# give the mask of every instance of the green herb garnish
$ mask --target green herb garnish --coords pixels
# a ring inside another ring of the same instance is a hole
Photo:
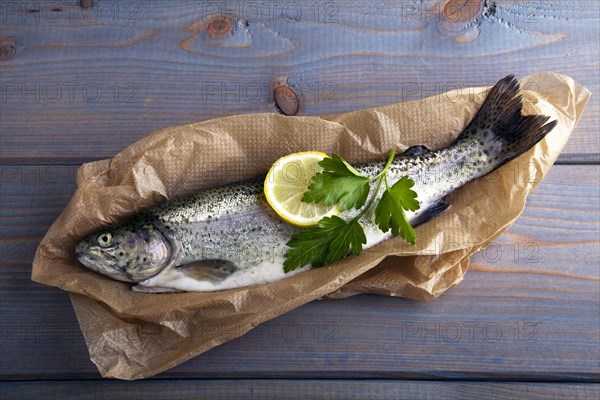
[[[321,218],[317,227],[306,229],[295,234],[287,244],[290,248],[285,255],[284,271],[289,272],[309,264],[315,267],[322,267],[325,263],[332,264],[350,253],[357,255],[361,253],[363,244],[367,242],[365,233],[359,221],[373,205],[383,183],[386,188],[375,210],[375,222],[384,233],[390,230],[394,236],[399,235],[412,245],[416,239],[414,230],[408,220],[405,211],[417,211],[420,207],[416,193],[411,189],[416,182],[406,176],[390,187],[387,178],[387,173],[395,154],[393,148],[385,165],[381,172],[373,177],[366,177],[356,170],[340,156],[336,154],[319,162],[323,170],[312,177],[312,182],[301,200],[305,202],[322,202],[327,206],[337,204],[340,212],[354,208],[361,211],[348,222],[337,216]],[[377,181],[376,189],[367,203],[372,181]]]

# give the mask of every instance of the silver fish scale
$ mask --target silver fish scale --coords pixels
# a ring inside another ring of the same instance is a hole
[[[193,195],[174,200],[151,211],[156,219],[170,235],[176,238],[183,248],[184,253],[182,263],[188,263],[200,260],[217,260],[228,261],[242,268],[258,264],[284,254],[286,241],[299,229],[286,223],[275,214],[267,203],[263,193],[263,180],[253,180],[208,190]]]
[[[164,228],[181,243],[184,252],[182,264],[200,260],[226,260],[241,268],[247,268],[265,261],[271,261],[284,255],[287,249],[286,243],[299,228],[286,223],[274,213],[264,197],[262,180],[254,180],[208,190],[194,195],[176,199],[149,211]],[[431,152],[415,157],[396,157],[388,171],[388,181],[390,186],[407,174],[416,182],[414,189],[419,195],[421,206],[419,213],[409,213],[409,219],[413,220],[423,211],[440,200],[454,189],[494,168],[473,143],[465,142],[437,152]],[[367,176],[374,176],[385,166],[384,161],[357,166],[357,170]],[[377,231],[374,221],[374,207],[361,219],[366,231]],[[352,218],[359,211],[353,210],[342,213],[342,218]],[[371,195],[375,189],[377,182],[372,182]],[[386,189],[384,184],[377,197]]]

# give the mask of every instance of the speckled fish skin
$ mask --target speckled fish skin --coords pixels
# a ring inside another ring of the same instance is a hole
[[[283,274],[283,263],[287,240],[300,229],[288,224],[276,215],[266,201],[261,178],[205,191],[170,201],[147,211],[125,222],[89,236],[80,242],[76,251],[78,259],[88,268],[121,281],[141,283],[135,289],[147,291],[207,291],[227,289],[275,281],[291,274]],[[548,116],[522,116],[518,82],[510,75],[493,88],[476,116],[452,145],[438,151],[424,151],[420,154],[421,147],[412,148],[405,154],[395,158],[387,172],[390,185],[405,176],[413,178],[421,207],[417,213],[407,213],[412,225],[426,222],[447,208],[443,200],[445,196],[471,180],[484,176],[532,147],[554,128],[555,122],[548,123]],[[365,249],[390,237],[390,233],[382,233],[374,223],[373,209],[361,219],[367,238]],[[358,166],[357,170],[368,176],[376,175],[384,166],[384,161]],[[352,217],[357,211],[349,211],[342,214],[343,218]],[[201,268],[202,273],[194,272],[189,266]],[[370,190],[375,190],[375,182]]]

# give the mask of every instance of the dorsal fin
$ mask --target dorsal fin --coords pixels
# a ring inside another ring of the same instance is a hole
[[[423,145],[415,145],[417,146],[412,146],[408,148],[408,149],[404,151],[403,156],[419,156],[426,153],[430,152],[429,148]]]

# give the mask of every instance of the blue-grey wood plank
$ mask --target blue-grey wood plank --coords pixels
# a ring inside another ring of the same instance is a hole
[[[52,2],[0,2],[2,53],[0,83],[0,157],[6,161],[24,158],[45,161],[59,158],[77,161],[110,157],[134,141],[159,128],[234,114],[274,111],[273,88],[285,82],[298,93],[300,116],[349,111],[416,99],[457,88],[491,84],[512,72],[518,76],[547,70],[570,75],[596,93],[600,87],[598,42],[600,3],[593,1],[529,1],[387,1],[251,2],[229,1],[207,2],[182,0],[122,2],[103,0],[84,10],[76,1]],[[590,153],[596,160],[599,150],[600,99],[593,95],[585,115],[564,152],[566,157],[585,160]],[[231,18],[221,31],[210,22],[219,17]]]
[[[366,380],[235,380],[224,379],[220,380],[157,380],[142,382],[94,381],[43,381],[0,383],[0,393],[3,400],[21,400],[37,398],[62,400],[133,399],[158,400],[211,398],[228,400],[236,398],[265,400],[272,399],[282,400],[329,399],[430,399],[463,399],[516,400],[521,399],[532,400],[596,399],[600,397],[600,386],[596,384],[572,384],[509,382],[458,382]]]
[[[581,166],[555,166],[540,187],[529,199],[526,210],[513,227],[488,249],[474,256],[473,264],[464,281],[435,301],[424,303],[371,295],[359,296],[343,300],[324,300],[310,303],[258,327],[244,336],[197,357],[159,376],[163,378],[332,378],[531,379],[592,382],[600,377],[600,272],[597,265],[600,243],[599,165]],[[0,379],[75,379],[100,377],[91,362],[66,293],[30,281],[31,263],[37,243],[66,204],[74,189],[72,166],[27,167],[4,170],[0,192],[0,259]],[[207,332],[218,327],[206,326]]]

